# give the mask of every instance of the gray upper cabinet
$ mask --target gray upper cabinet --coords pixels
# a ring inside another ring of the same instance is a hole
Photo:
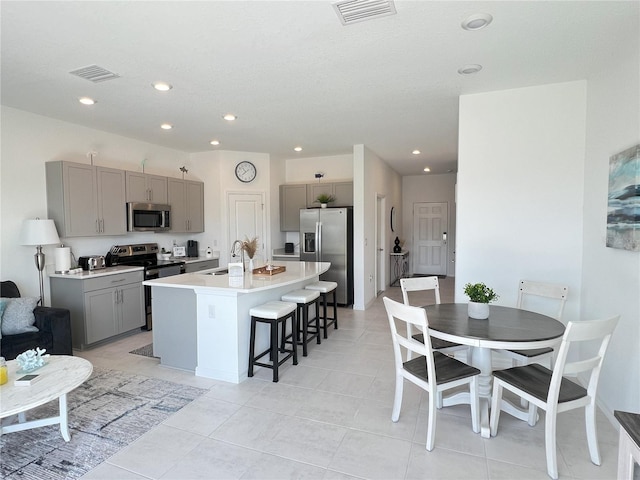
[[[306,208],[307,196],[307,185],[303,184],[299,185],[293,184],[291,185],[280,185],[280,227],[281,231],[299,231],[300,221],[300,216],[299,209]]]
[[[335,201],[330,204],[331,207],[338,207],[353,206],[353,182],[349,181],[344,182],[321,183],[307,184],[307,208],[313,208],[320,207],[320,204],[316,202],[316,198],[321,194],[333,195],[335,197]]]
[[[333,207],[353,206],[353,182],[349,181],[343,182],[322,183],[304,184],[288,184],[280,185],[280,231],[299,231],[300,223],[300,215],[299,210],[306,208],[319,208],[320,204],[314,201],[322,193],[335,196],[336,200],[329,205]]]
[[[125,172],[121,170],[63,161],[46,162],[46,177],[48,217],[54,219],[60,237],[72,237],[106,235],[120,235],[126,233],[125,186]]]
[[[164,204],[168,204],[168,181],[167,177],[136,172],[126,171],[126,202],[138,202]]]
[[[204,184],[201,182],[169,178],[168,181],[168,202],[171,206],[171,232],[199,233],[204,231]]]
[[[353,194],[354,190],[353,186],[353,182],[333,182],[333,194],[335,197],[335,201],[330,205],[333,207],[342,207],[353,206]]]

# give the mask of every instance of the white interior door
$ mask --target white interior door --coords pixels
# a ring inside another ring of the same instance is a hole
[[[261,264],[266,258],[265,254],[266,242],[264,197],[264,193],[229,193],[227,198],[229,227],[228,248],[230,249],[235,240],[245,241],[245,237],[251,239],[258,236],[258,249],[254,258],[257,265]],[[245,255],[245,260],[248,260]]]
[[[419,274],[446,275],[447,269],[447,242],[448,220],[448,203],[415,203],[413,211],[413,250],[412,254],[413,262],[413,272]]]

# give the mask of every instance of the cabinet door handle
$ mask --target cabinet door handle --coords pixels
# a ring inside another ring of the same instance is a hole
[[[126,280],[125,278],[121,278],[123,279],[113,280],[111,281],[112,285],[114,283],[117,283],[122,282]]]
[[[95,224],[95,229],[96,233],[100,233],[99,226],[99,221],[100,220],[96,219]]]

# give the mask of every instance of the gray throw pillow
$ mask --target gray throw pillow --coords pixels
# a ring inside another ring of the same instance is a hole
[[[31,332],[36,332],[39,330],[34,326],[35,320],[33,312],[38,302],[38,298],[26,297],[20,298],[3,298],[0,300],[8,302],[2,317],[0,328],[2,335],[10,335]]]
[[[1,322],[3,314],[8,302],[7,299],[4,299],[0,298],[0,339],[2,338],[1,331]]]

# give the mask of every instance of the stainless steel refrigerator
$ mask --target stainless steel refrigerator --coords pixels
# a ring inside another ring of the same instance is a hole
[[[320,277],[321,280],[338,282],[336,302],[341,305],[353,305],[353,215],[352,208],[322,208],[318,209],[300,209],[300,261],[322,261],[331,263],[330,269]]]

